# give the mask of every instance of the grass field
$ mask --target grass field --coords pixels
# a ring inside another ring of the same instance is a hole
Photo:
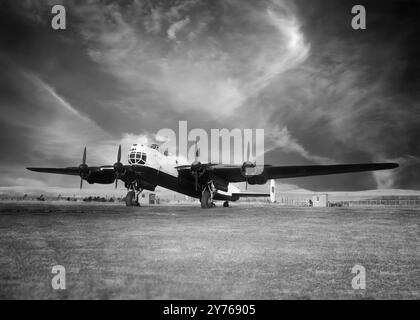
[[[229,208],[217,208],[206,210],[190,206],[153,206],[132,208],[116,205],[78,205],[8,203],[0,205],[0,299],[123,299],[127,298],[144,299],[384,299],[420,299],[420,210],[391,208],[290,208],[275,206],[254,207],[237,204]],[[56,291],[51,288],[52,270],[53,265],[63,265],[66,269],[66,290]],[[350,271],[356,263],[366,267],[366,290],[353,290],[351,284],[354,275]]]

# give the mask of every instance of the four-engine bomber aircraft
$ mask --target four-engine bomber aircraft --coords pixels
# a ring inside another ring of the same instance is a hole
[[[56,168],[26,168],[32,171],[79,176],[81,177],[80,189],[85,179],[88,183],[110,184],[115,182],[115,188],[119,180],[123,181],[128,191],[125,201],[127,206],[133,206],[138,205],[139,194],[144,190],[154,191],[157,185],[201,200],[201,208],[212,208],[214,199],[225,201],[223,206],[228,206],[228,201],[237,201],[240,197],[253,196],[269,196],[269,194],[242,192],[230,183],[246,182],[252,185],[259,184],[264,184],[270,179],[275,179],[356,172],[390,169],[398,167],[396,163],[341,164],[337,165],[272,166],[266,164],[258,174],[248,174],[249,169],[255,168],[256,164],[246,160],[242,165],[227,165],[198,162],[198,153],[196,148],[194,163],[190,164],[175,157],[159,151],[158,145],[154,144],[149,147],[137,144],[133,144],[129,151],[128,160],[129,165],[121,164],[121,144],[118,149],[117,162],[113,165],[108,165],[91,167],[86,164],[86,146],[83,154],[82,163],[78,167]]]

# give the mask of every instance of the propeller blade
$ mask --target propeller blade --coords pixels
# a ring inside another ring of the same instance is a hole
[[[249,161],[250,155],[250,143],[248,140],[247,149],[247,161]]]
[[[83,176],[85,176],[85,171],[89,169],[88,168],[86,165],[86,161],[87,149],[85,145],[82,158],[82,163],[79,167],[79,173],[81,178],[80,183],[80,189],[82,189],[83,183]]]
[[[198,187],[198,173],[196,173],[195,176],[195,191],[197,191]]]
[[[118,185],[118,180],[120,176],[120,172],[122,165],[120,161],[121,161],[121,145],[120,143],[118,150],[117,157],[117,161],[114,165],[115,177],[115,189],[117,189]]]
[[[195,161],[198,161],[199,154],[198,145],[197,147],[198,143],[198,137],[196,137],[195,146]]]
[[[120,162],[121,158],[121,143],[119,146],[117,158],[117,162]]]
[[[85,146],[83,154],[82,163],[82,164],[86,164],[86,146]]]
[[[247,192],[248,183],[248,179],[246,179],[246,190]]]

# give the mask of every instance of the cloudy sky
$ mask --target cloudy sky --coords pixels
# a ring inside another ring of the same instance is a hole
[[[88,146],[88,165],[114,164],[118,145],[122,143],[125,154],[132,143],[149,141],[160,128],[178,128],[178,121],[187,119],[189,128],[256,128],[265,128],[266,163],[282,165],[395,161],[401,163],[401,168],[392,172],[370,173],[291,179],[283,182],[314,190],[356,190],[382,188],[420,189],[420,85],[419,76],[420,60],[419,29],[420,1],[274,0],[270,1],[228,0],[145,1],[141,0],[111,1],[2,1],[0,5],[0,131],[0,186],[73,187],[78,184],[77,178],[38,174],[26,171],[27,166],[70,166],[80,164],[83,146]],[[58,31],[51,29],[51,5],[63,3],[67,10],[67,29]],[[367,30],[351,29],[351,7],[362,3],[367,11]]]

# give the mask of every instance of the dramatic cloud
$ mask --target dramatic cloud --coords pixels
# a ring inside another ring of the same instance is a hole
[[[188,16],[186,18],[175,23],[171,25],[167,31],[168,37],[168,38],[172,40],[176,40],[176,33],[182,29],[191,22]]]
[[[324,189],[420,188],[418,161],[420,154],[420,104],[418,22],[419,3],[415,1],[362,1],[368,12],[367,30],[355,31],[350,26],[352,1],[313,0],[229,1],[94,1],[87,2],[71,1],[1,1],[0,6],[0,88],[1,128],[0,185],[7,186],[18,184],[67,186],[68,177],[35,175],[24,170],[29,165],[67,166],[79,164],[83,147],[87,145],[89,164],[113,164],[119,142],[126,152],[130,144],[138,142],[150,143],[155,140],[154,133],[163,128],[177,129],[179,120],[188,120],[188,129],[199,128],[265,128],[266,162],[277,164],[308,164],[395,161],[401,163],[401,169],[386,172],[286,180],[304,188]],[[67,10],[67,31],[53,31],[50,26],[52,4],[63,3]]]
[[[249,98],[258,94],[278,75],[299,65],[308,55],[309,47],[300,31],[298,20],[284,2],[276,1],[263,8],[255,8],[240,2],[231,2],[231,9],[239,14],[239,19],[229,15],[224,19],[216,20],[217,11],[211,8],[206,8],[200,11],[193,7],[185,5],[171,8],[166,11],[159,7],[152,9],[152,17],[145,21],[145,32],[139,32],[137,17],[113,4],[106,6],[89,6],[91,19],[84,21],[80,30],[88,42],[90,57],[124,82],[134,91],[130,99],[141,101],[141,96],[135,94],[145,86],[171,101],[171,108],[183,112],[193,109],[208,113],[215,119],[223,115],[229,115],[246,103]],[[167,40],[158,33],[167,24]],[[78,7],[74,10],[85,13],[85,9]],[[148,34],[153,29],[155,36],[151,38]],[[136,9],[141,14],[142,10]],[[194,15],[191,19],[189,14]]]

